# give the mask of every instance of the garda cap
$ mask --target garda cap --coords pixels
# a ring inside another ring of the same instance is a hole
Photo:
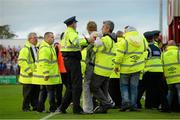
[[[153,30],[155,31],[152,31],[153,36],[159,36],[160,33],[162,33],[158,30]]]
[[[79,21],[76,20],[76,16],[72,16],[74,17],[71,17],[64,21],[64,22],[67,26],[70,25],[75,22],[75,23]]]
[[[150,31],[148,31],[143,34],[146,39],[148,39],[148,40],[153,38],[153,33]]]

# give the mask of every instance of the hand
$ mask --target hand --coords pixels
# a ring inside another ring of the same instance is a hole
[[[48,81],[49,77],[50,76],[45,76],[44,79],[46,81]]]
[[[119,71],[119,68],[114,68],[114,71],[117,75]]]
[[[94,43],[95,40],[91,38],[85,38],[87,39],[89,43]]]
[[[31,71],[28,75],[31,77],[32,77],[33,73]]]

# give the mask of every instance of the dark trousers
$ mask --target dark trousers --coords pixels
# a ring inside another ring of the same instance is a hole
[[[107,77],[100,76],[96,74],[95,75],[94,73],[93,78],[91,81],[90,86],[91,92],[92,92],[94,97],[100,102],[100,106],[101,105],[104,107],[109,106],[111,104],[108,98],[107,93],[107,92],[109,88],[109,78]],[[104,90],[105,89],[107,90]]]
[[[115,107],[116,107],[120,108],[122,99],[121,96],[119,82],[119,78],[112,78],[111,80],[110,78],[109,87],[109,93],[112,99],[115,103]]]
[[[169,106],[171,111],[178,112],[180,112],[180,95],[179,97],[180,83],[179,86],[177,82],[176,84],[172,84],[168,85],[169,90],[168,91],[168,100]]]
[[[142,108],[141,99],[144,93],[145,93],[146,87],[145,79],[141,79],[143,80],[139,80],[138,88],[138,92],[137,103],[137,108]]]
[[[140,100],[144,92],[145,91],[146,91],[145,108],[149,109],[154,108],[158,108],[160,104],[163,110],[164,109],[168,109],[167,94],[167,86],[166,82],[163,78],[163,73],[161,72],[146,72],[143,77],[143,80],[139,83],[138,92],[138,98],[137,103],[139,107],[140,105]]]
[[[45,102],[47,98],[47,93],[46,86],[45,85],[41,85],[40,88],[39,100],[38,107],[38,111],[40,112],[45,111]]]
[[[61,105],[62,99],[62,90],[63,86],[62,84],[58,84],[56,85],[48,85],[44,86],[46,85],[41,86],[40,95],[39,100],[38,111],[41,112],[45,110],[45,102],[47,98],[47,94],[49,97],[49,102],[50,106],[49,111],[54,112],[57,108],[57,107]]]
[[[65,61],[63,62],[65,62],[65,66],[67,70],[66,88],[66,89],[62,103],[60,107],[60,110],[65,111],[67,109],[71,102],[73,102],[73,111],[74,113],[78,113],[82,111],[83,111],[80,105],[80,99],[82,91],[82,78],[81,67],[80,60],[72,57],[64,57]]]
[[[30,103],[33,108],[33,110],[37,110],[38,103],[39,91],[40,88],[39,85],[25,84],[23,84],[23,104],[22,109],[25,110],[30,110]]]

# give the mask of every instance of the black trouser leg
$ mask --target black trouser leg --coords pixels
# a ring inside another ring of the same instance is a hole
[[[105,80],[106,82],[107,78],[105,77],[94,74],[92,81],[91,79],[90,87],[91,91],[93,94],[96,99],[97,97],[97,99],[100,103],[101,105],[105,106],[110,104],[110,102],[105,95],[102,89],[102,86]]]
[[[160,99],[161,109],[167,111],[171,110],[170,109],[168,103],[167,97],[168,91],[168,86],[165,79],[163,77],[163,73],[159,73],[158,75],[160,79],[161,78],[158,82],[159,87],[158,87]]]
[[[32,85],[30,84],[23,84],[23,104],[22,109],[25,110],[30,110],[30,105],[29,107],[31,98],[31,93]]]
[[[71,67],[71,75],[72,91],[72,95],[73,107],[73,111],[74,113],[78,113],[82,111],[83,111],[80,105],[80,99],[82,91],[82,78],[81,65],[79,60],[74,61],[76,60],[73,61],[74,65],[69,66]]]
[[[112,99],[115,103],[115,106],[119,108],[120,108],[121,104],[121,96],[119,83],[119,79],[117,78],[112,78],[114,79],[110,79],[109,86],[109,93]]]
[[[55,93],[56,85],[46,85],[46,87],[48,94],[49,104],[50,106],[49,111],[51,112],[55,112],[56,108],[55,97]]]
[[[45,102],[47,98],[47,92],[46,87],[47,86],[44,85],[40,86],[39,100],[38,107],[38,111],[41,112],[45,110]]]
[[[31,105],[33,108],[33,110],[37,110],[38,104],[39,94],[40,90],[40,86],[38,85],[32,85],[31,98]]]
[[[65,111],[68,107],[72,101],[72,87],[70,77],[70,72],[69,72],[65,74],[62,74],[63,84],[64,84],[66,88],[63,99],[62,100],[62,104],[60,106],[60,110]],[[67,67],[66,68],[67,70]],[[64,80],[65,79],[67,80]]]
[[[82,78],[81,67],[80,60],[79,60],[75,58],[69,57],[71,58],[66,58],[65,63],[66,68],[68,72],[67,75],[68,75],[67,82],[68,80],[66,92],[61,106],[60,109],[64,111],[64,109],[65,111],[71,102],[72,100],[73,102],[73,111],[74,113],[78,113],[82,111],[82,108],[80,106],[80,99],[82,91]]]
[[[146,96],[145,103],[145,108],[150,109],[153,107],[152,104],[152,99],[155,99],[153,98],[152,97],[152,90],[153,92],[152,88],[153,90],[152,86],[153,84],[152,83],[152,79],[154,79],[153,75],[149,72],[147,72],[144,74],[144,78],[146,83],[146,94],[145,98]]]
[[[140,108],[142,108],[141,99],[146,89],[145,81],[144,77],[142,80],[139,80],[138,89],[137,103],[137,107]]]
[[[55,93],[57,94],[55,94],[56,98],[56,107],[59,107],[61,105],[62,101],[62,94],[63,84],[60,84],[56,85]]]

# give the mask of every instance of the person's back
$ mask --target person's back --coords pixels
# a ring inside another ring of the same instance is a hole
[[[146,48],[147,50],[147,46],[146,39],[142,36],[136,31],[132,31],[124,34],[124,39],[117,43],[117,50],[116,55],[115,62],[120,63],[120,67],[121,67],[120,73],[133,73],[138,72],[144,69],[144,63],[145,57],[147,53]]]
[[[171,110],[179,111],[180,105],[180,51],[176,45],[175,41],[171,40],[169,41],[168,42],[168,46],[165,52],[163,53],[162,58],[164,73],[168,86],[168,96],[167,96],[170,109]],[[176,102],[177,101],[179,102]]]
[[[175,83],[180,82],[180,76],[178,76],[180,73],[180,50],[178,50],[178,47],[174,46],[168,46],[167,49],[167,51],[163,53],[162,59],[163,63],[164,73],[168,84],[172,84]]]
[[[145,63],[145,59],[147,55],[147,49],[148,45],[145,38],[137,32],[135,28],[130,26],[126,26],[125,29],[124,39],[119,42],[118,43],[117,51],[116,52],[116,56],[114,61],[115,65],[115,67],[114,71],[117,73],[120,71],[120,89],[122,97],[122,105],[120,111],[125,111],[128,109],[130,109],[130,111],[136,111],[137,109],[136,103],[137,101],[137,89],[140,76],[140,72],[144,69]]]

